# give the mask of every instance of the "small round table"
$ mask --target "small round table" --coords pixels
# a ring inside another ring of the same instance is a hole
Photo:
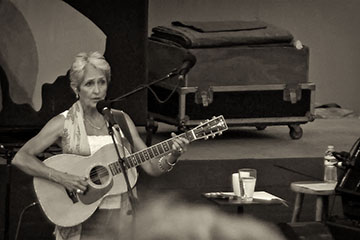
[[[335,189],[336,183],[330,183],[322,181],[304,181],[300,182],[295,182],[291,183],[291,190],[296,193],[295,205],[294,206],[293,213],[291,221],[293,223],[298,221],[300,216],[301,211],[305,194],[316,195],[316,206],[315,221],[321,221],[326,220],[328,214],[328,210],[329,196],[334,195],[335,193]]]
[[[243,201],[241,199],[234,197],[229,197],[229,192],[222,194],[219,192],[215,192],[213,193],[202,193],[201,196],[205,198],[219,206],[233,206],[237,207],[237,213],[239,214],[243,214],[244,212],[244,207],[246,206],[263,205],[279,205],[281,204],[286,206],[287,207],[286,201],[280,198],[275,198],[270,200],[258,199],[254,198],[253,200],[249,202]]]

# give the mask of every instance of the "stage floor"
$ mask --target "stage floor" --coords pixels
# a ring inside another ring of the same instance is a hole
[[[328,145],[334,145],[336,151],[349,151],[353,144],[360,136],[360,118],[340,118],[338,119],[320,119],[301,125],[303,129],[303,135],[301,139],[295,140],[291,139],[289,135],[289,129],[287,125],[275,126],[270,126],[263,130],[258,130],[254,127],[233,127],[223,133],[223,135],[207,140],[198,140],[190,145],[187,152],[182,156],[180,160],[209,160],[232,159],[244,159],[299,158],[315,158],[322,157]],[[152,145],[171,137],[170,136],[171,131],[176,131],[176,127],[159,122],[159,128],[157,132],[153,137]],[[145,135],[145,129],[139,128],[140,134]]]
[[[231,127],[220,136],[207,140],[199,140],[192,143],[185,154],[181,156],[180,160],[210,160],[233,159],[248,159],[297,158],[315,158],[322,157],[328,145],[334,145],[336,151],[349,151],[353,144],[360,136],[360,118],[339,118],[337,119],[316,119],[315,121],[302,124],[303,134],[302,138],[297,140],[291,139],[289,135],[289,129],[286,125],[274,126],[270,126],[263,130],[258,130],[254,127]],[[157,133],[153,135],[152,144],[168,139],[171,133],[176,131],[176,127],[174,126],[159,122],[159,127]],[[146,140],[146,132],[144,127],[138,127],[141,136]],[[5,160],[0,157],[0,164],[5,164]]]

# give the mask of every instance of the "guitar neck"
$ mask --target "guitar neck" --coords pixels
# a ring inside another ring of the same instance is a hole
[[[197,140],[192,129],[175,137],[161,142],[152,146],[132,154],[124,158],[125,170],[136,167],[147,161],[163,156],[171,152],[174,139],[180,137],[186,138],[190,142]],[[113,175],[117,175],[117,174],[121,173],[120,161],[116,161],[108,165]]]

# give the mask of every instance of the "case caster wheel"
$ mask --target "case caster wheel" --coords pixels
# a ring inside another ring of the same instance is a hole
[[[256,129],[260,131],[267,129],[266,128],[266,126],[256,126]]]
[[[303,132],[302,128],[298,125],[289,125],[289,130],[290,128],[289,134],[292,139],[296,140],[301,138],[303,134]]]

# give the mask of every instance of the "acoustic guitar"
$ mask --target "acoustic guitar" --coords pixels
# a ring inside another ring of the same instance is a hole
[[[60,226],[67,227],[74,226],[81,223],[90,217],[100,204],[103,198],[110,195],[115,195],[123,193],[127,191],[126,183],[122,173],[120,163],[113,144],[109,144],[104,146],[96,152],[90,156],[81,156],[73,154],[60,154],[50,157],[44,161],[45,165],[60,171],[75,175],[88,177],[88,188],[84,194],[79,194],[67,190],[64,186],[44,178],[34,177],[33,183],[35,192],[41,207],[48,219],[53,223]],[[171,152],[174,137],[129,155],[124,158],[124,168],[128,171],[132,168],[136,167],[149,160],[163,156]],[[207,139],[223,132],[228,129],[227,125],[222,115],[208,120],[194,128],[175,137],[183,137],[187,139],[191,142],[200,139]],[[130,180],[130,184],[134,186],[135,180]]]

